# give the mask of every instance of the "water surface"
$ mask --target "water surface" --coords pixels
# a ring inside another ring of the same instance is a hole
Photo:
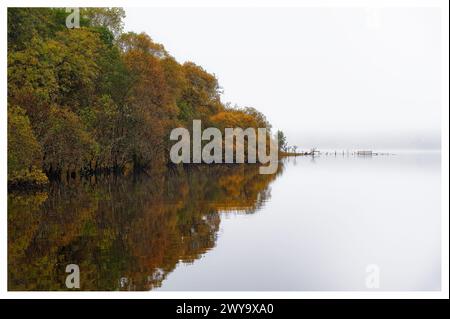
[[[440,290],[440,152],[410,152],[387,156],[358,157],[341,155],[290,158],[283,161],[276,175],[259,175],[257,167],[246,165],[235,167],[203,167],[151,176],[90,179],[53,184],[48,191],[35,193],[10,192],[8,196],[8,289],[13,290],[65,290],[65,266],[72,263],[79,264],[81,273],[81,289],[88,290],[366,290],[367,267],[374,264],[379,271],[379,290]]]
[[[216,248],[193,264],[180,264],[167,278],[160,289],[169,290],[367,290],[366,279],[372,270],[371,265],[376,265],[379,272],[379,290],[440,290],[440,152],[399,152],[392,156],[378,156],[366,157],[342,156],[298,157],[285,162],[284,173],[271,184],[271,199],[255,214],[242,216],[223,213]]]

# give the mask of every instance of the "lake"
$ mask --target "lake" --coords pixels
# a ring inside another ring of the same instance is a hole
[[[8,290],[65,290],[66,264],[79,264],[82,290],[274,290],[287,291],[334,290],[439,290],[441,281],[440,152],[399,152],[388,156],[323,155],[314,157],[294,157],[283,159],[276,175],[259,175],[256,165],[212,166],[205,165],[147,176],[101,177],[82,180],[77,179],[51,184],[48,190],[39,192],[8,192]],[[376,285],[367,284],[376,275]]]

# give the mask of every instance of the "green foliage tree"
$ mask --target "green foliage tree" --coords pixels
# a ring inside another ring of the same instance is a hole
[[[30,183],[40,185],[47,183],[47,178],[40,168],[42,156],[41,147],[36,138],[31,128],[30,122],[24,110],[19,107],[10,107],[8,111],[8,180],[10,184],[17,185]]]
[[[48,127],[42,139],[42,143],[44,156],[44,167],[47,172],[54,173],[60,173],[63,171],[73,171],[82,166],[82,164],[88,162],[96,156],[98,152],[98,146],[89,133],[85,129],[83,124],[78,116],[66,108],[51,106],[47,123]]]
[[[276,133],[276,137],[278,142],[278,147],[280,151],[282,151],[286,152],[288,147],[286,137],[284,133],[280,130],[279,129]]]

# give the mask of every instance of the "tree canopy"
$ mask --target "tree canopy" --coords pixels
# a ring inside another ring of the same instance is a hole
[[[91,174],[104,171],[145,170],[164,168],[168,162],[169,136],[171,128],[183,126],[189,129],[193,119],[199,119],[207,126],[224,127],[228,125],[244,127],[271,127],[265,116],[253,108],[233,108],[221,102],[222,90],[215,75],[192,62],[180,63],[166,51],[163,45],[154,42],[150,36],[144,33],[123,32],[124,10],[119,8],[90,8],[80,9],[80,28],[67,29],[65,21],[68,14],[64,8],[8,8],[8,177],[10,181],[22,179],[32,173],[38,174],[40,182],[46,181],[44,176],[57,177],[68,171],[81,174]]]

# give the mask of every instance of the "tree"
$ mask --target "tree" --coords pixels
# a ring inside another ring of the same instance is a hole
[[[214,75],[208,73],[202,68],[191,62],[187,62],[182,65],[187,84],[184,89],[178,102],[180,109],[181,120],[186,123],[191,123],[193,119],[200,119],[205,125],[209,125],[209,120],[211,116],[223,110],[223,107],[220,102],[220,89],[218,81]]]
[[[49,113],[49,117],[47,123],[48,128],[43,137],[42,142],[44,157],[44,169],[51,175],[55,174],[59,176],[64,171],[75,171],[79,170],[88,162],[98,154],[98,146],[91,136],[86,130],[83,124],[78,116],[68,109],[55,106],[52,106]]]
[[[57,32],[66,29],[65,23],[66,15],[64,8],[8,8],[7,12],[8,16],[7,22],[8,50],[22,50],[28,45],[33,38],[37,38],[46,39],[52,37]]]
[[[81,15],[89,21],[89,25],[107,28],[113,34],[115,38],[119,37],[123,30],[123,20],[125,17],[125,12],[123,8],[92,8],[82,8]]]
[[[276,133],[276,139],[277,137],[279,151],[286,151],[287,149],[287,143],[286,138],[284,134],[281,130],[278,130]]]
[[[18,144],[37,143],[41,153],[40,157],[25,154],[24,159],[34,158],[33,167],[52,176],[60,176],[65,171],[92,174],[101,171],[112,171],[162,169],[166,167],[170,146],[168,136],[171,128],[183,126],[189,129],[193,119],[201,119],[204,126],[254,128],[272,128],[265,116],[254,108],[231,107],[222,103],[220,98],[222,90],[215,75],[192,62],[180,64],[166,50],[163,45],[155,42],[145,33],[123,32],[124,9],[118,8],[80,8],[80,28],[68,29],[65,24],[67,14],[64,8],[8,8],[8,109],[13,108],[9,117],[23,124],[25,134],[14,137]],[[25,167],[11,159],[13,167]],[[14,156],[19,159],[20,147]]]
[[[166,81],[166,73],[161,61],[161,55],[155,52],[164,52],[163,47],[153,43],[150,37],[144,34],[138,34],[130,33],[121,38],[124,64],[131,79],[131,85],[124,102],[129,108],[131,125],[126,128],[127,152],[135,168],[149,167],[151,162],[160,163],[164,160],[167,143],[166,137],[170,127],[174,126],[178,110],[170,96],[170,88]]]
[[[243,112],[253,117],[257,124],[257,127],[260,128],[266,128],[269,133],[270,133],[272,127],[265,115],[256,109],[252,107],[245,107],[244,109],[243,107]]]
[[[47,178],[40,168],[42,159],[42,150],[31,128],[30,122],[24,110],[19,107],[10,107],[8,111],[8,181],[12,184],[34,183],[39,185],[47,183]]]

